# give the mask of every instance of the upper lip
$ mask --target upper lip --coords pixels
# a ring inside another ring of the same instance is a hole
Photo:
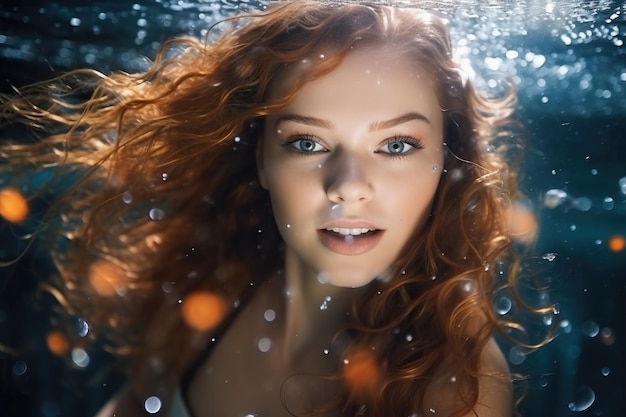
[[[342,219],[336,219],[322,225],[321,229],[331,230],[335,228],[352,229],[361,228],[359,229],[378,230],[382,230],[371,222],[366,220],[360,219],[356,219],[344,218]]]

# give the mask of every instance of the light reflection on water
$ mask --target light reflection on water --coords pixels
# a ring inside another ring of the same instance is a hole
[[[538,403],[528,407],[529,415],[546,416],[590,415],[619,416],[624,410],[624,351],[621,297],[626,296],[621,281],[626,267],[623,250],[615,250],[626,234],[626,163],[624,139],[626,108],[626,5],[613,1],[508,1],[421,1],[425,8],[435,9],[452,22],[453,43],[459,60],[469,63],[482,79],[482,87],[496,94],[502,90],[502,73],[517,84],[521,116],[528,128],[529,152],[524,179],[525,192],[535,205],[542,223],[542,235],[538,248],[548,262],[557,264],[551,277],[556,298],[561,300],[553,315],[546,316],[544,325],[559,324],[561,336],[541,354],[530,354],[516,347],[506,352],[510,363],[531,374],[529,398]],[[0,54],[3,91],[9,88],[6,79],[17,85],[47,78],[57,71],[87,66],[106,72],[119,69],[131,72],[146,69],[161,42],[178,34],[206,37],[212,24],[238,11],[250,11],[265,8],[268,2],[248,1],[94,1],[81,3],[67,0],[57,3],[31,1],[17,4],[0,3]],[[83,349],[75,349],[71,354],[76,367],[87,368],[95,362]],[[16,378],[33,372],[34,365],[19,361],[11,365]],[[509,297],[502,296],[493,304],[499,315],[507,316],[511,308]],[[46,415],[58,415],[60,405],[45,398],[41,410]],[[165,213],[154,207],[150,217],[158,221]],[[388,1],[392,4],[415,7],[416,1]],[[152,401],[145,408],[158,411],[161,402]],[[87,323],[78,323],[83,337],[89,330]],[[0,324],[10,321],[0,306]],[[269,349],[272,345],[263,342],[258,349]],[[329,307],[326,301],[319,309]]]

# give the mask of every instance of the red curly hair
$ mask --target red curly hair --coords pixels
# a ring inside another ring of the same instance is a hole
[[[358,342],[377,346],[378,360],[385,365],[377,396],[367,399],[367,415],[409,415],[420,409],[428,381],[442,362],[453,364],[463,405],[456,415],[470,413],[478,401],[479,354],[495,330],[504,328],[490,307],[496,284],[495,263],[514,259],[504,217],[518,193],[515,173],[508,158],[515,147],[510,118],[514,102],[513,94],[495,101],[480,97],[453,59],[448,30],[440,18],[420,10],[361,4],[344,5],[308,2],[288,2],[264,12],[229,19],[232,25],[216,40],[206,44],[193,39],[177,39],[164,43],[149,71],[136,74],[115,73],[108,76],[84,69],[23,90],[19,95],[2,98],[0,117],[8,124],[27,124],[37,139],[26,144],[15,141],[0,145],[1,169],[16,174],[43,167],[56,167],[55,181],[74,181],[50,211],[42,234],[53,240],[53,255],[59,275],[53,290],[69,314],[88,321],[93,337],[103,340],[132,365],[134,382],[145,387],[155,376],[174,383],[211,336],[181,324],[180,299],[203,288],[234,302],[247,299],[250,287],[283,267],[282,241],[274,223],[268,195],[258,184],[255,157],[256,142],[262,130],[264,117],[288,103],[305,83],[332,71],[355,46],[391,45],[432,71],[444,117],[445,167],[426,228],[415,234],[393,266],[393,278],[371,284],[365,296],[354,302],[354,328]],[[310,69],[287,95],[268,102],[269,84],[277,75],[321,48],[332,53],[322,62]],[[117,273],[112,292],[87,279],[95,265],[106,265]],[[347,388],[334,404],[346,416],[363,412],[363,398],[354,398]],[[478,321],[478,329],[467,330]]]

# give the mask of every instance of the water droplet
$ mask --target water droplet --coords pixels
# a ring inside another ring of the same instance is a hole
[[[543,319],[543,323],[547,326],[551,326],[553,322],[553,316],[551,315],[544,315],[542,321]]]
[[[87,322],[83,319],[78,317],[76,325],[77,327],[77,332],[80,337],[84,337],[88,334],[89,330],[89,326]]]
[[[320,271],[317,275],[317,279],[320,284],[327,284],[329,281],[329,277],[327,273],[323,271]]]
[[[81,19],[76,17],[75,17],[70,20],[70,25],[74,27],[76,27],[80,26],[81,22]]]
[[[158,413],[161,409],[162,403],[160,399],[159,398],[155,396],[150,396],[152,397],[147,398],[144,403],[144,407],[145,411],[151,414],[153,414]]]
[[[546,388],[544,387],[548,386],[548,379],[544,376],[540,376],[539,380],[539,384],[542,388]]]
[[[551,208],[555,208],[557,207],[567,200],[568,196],[566,192],[562,190],[558,189],[551,189],[545,193],[543,202],[545,207]],[[555,175],[556,173],[553,169],[552,173]]]
[[[413,335],[409,333],[407,333],[405,337],[405,338],[407,342],[411,342],[413,339]]]
[[[165,214],[164,211],[158,208],[154,208],[149,211],[149,218],[156,221],[161,220],[163,219]]]
[[[576,231],[577,227],[575,224],[571,224],[573,225],[570,225],[570,231]]]
[[[505,315],[510,312],[510,311],[512,307],[512,303],[510,299],[508,297],[502,296],[497,299],[494,304],[495,310],[499,315]]]
[[[609,197],[604,197],[602,205],[603,209],[608,210],[612,210],[614,207],[614,202],[613,198]]]
[[[272,309],[267,309],[264,313],[264,319],[269,322],[271,322],[275,320],[276,316],[276,312]]]
[[[595,400],[595,393],[589,386],[583,386],[577,390],[574,397],[574,401],[568,404],[568,408],[572,411],[578,412],[587,410],[591,406]]]
[[[83,368],[87,367],[89,364],[90,359],[89,356],[85,350],[81,348],[74,348],[71,353],[71,356],[72,360],[78,367]]]
[[[585,197],[579,197],[581,198],[577,198],[573,199],[572,203],[573,207],[581,211],[585,212],[590,210],[592,206],[592,202],[589,198]]]
[[[291,228],[291,226],[292,225],[288,224],[287,223],[286,228],[290,229],[288,228]]]
[[[163,182],[167,181],[168,177],[168,174],[166,173],[162,173],[161,178],[162,176],[162,181],[165,181]]]
[[[563,331],[563,332],[567,334],[571,333],[572,329],[572,326],[568,319],[564,319],[566,320],[562,320],[559,324],[559,326]]]
[[[555,253],[547,253],[543,255],[542,254],[542,259],[546,260],[550,262],[552,262],[557,256],[557,254]]]
[[[27,364],[23,361],[20,360],[15,362],[12,369],[15,376],[21,376],[25,374],[27,370]]]
[[[603,367],[601,371],[602,375],[604,376],[608,376],[610,373],[610,369],[607,367]]]
[[[323,353],[324,355],[328,355],[329,354],[329,350],[327,349],[323,349]]]
[[[598,323],[592,320],[587,320],[582,323],[581,328],[583,334],[589,337],[595,337],[599,334],[600,330]]]
[[[320,306],[320,310],[326,310],[328,309],[328,305],[331,300],[331,297],[327,295]]]
[[[238,136],[234,138],[234,141],[238,143],[239,142],[241,141],[241,138]]]
[[[125,204],[129,204],[131,203],[133,199],[132,194],[128,192],[124,192],[122,195],[122,200]]]
[[[438,170],[439,167],[437,165],[433,165],[432,167],[432,171],[434,172]]]
[[[621,193],[626,195],[626,177],[622,177],[618,182],[620,189]]]
[[[259,340],[257,344],[258,349],[262,352],[266,353],[267,352],[271,349],[272,341],[268,338],[263,337]]]

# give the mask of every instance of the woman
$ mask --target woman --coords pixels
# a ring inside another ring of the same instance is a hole
[[[184,38],[167,43],[147,73],[102,75],[78,70],[50,85],[41,85],[3,102],[1,114],[12,122],[30,125],[40,139],[28,144],[2,144],[3,170],[23,172],[33,165],[59,167],[59,179],[75,173],[79,177],[49,213],[46,234],[56,240],[53,255],[59,274],[55,292],[69,314],[86,320],[95,339],[109,343],[128,370],[128,387],[110,401],[100,414],[121,416],[160,411],[176,416],[316,415],[427,416],[508,416],[513,412],[511,378],[505,361],[492,336],[504,328],[490,308],[496,285],[493,264],[513,259],[505,218],[518,191],[504,154],[510,150],[512,96],[493,102],[480,97],[453,60],[447,29],[440,19],[427,12],[374,5],[336,5],[313,2],[289,2],[257,15],[235,18],[232,27],[208,46]],[[81,342],[68,331],[69,344]]]

